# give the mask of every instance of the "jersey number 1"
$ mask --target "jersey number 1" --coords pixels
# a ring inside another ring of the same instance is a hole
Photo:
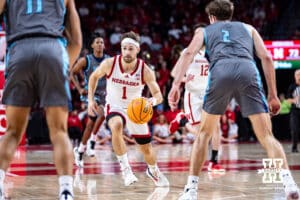
[[[127,99],[126,92],[126,87],[122,87],[123,90],[122,99]]]
[[[36,11],[35,9],[34,13],[41,13],[42,11],[42,0],[26,0],[27,2],[27,9],[26,14],[32,14],[33,12],[33,1],[36,1]]]

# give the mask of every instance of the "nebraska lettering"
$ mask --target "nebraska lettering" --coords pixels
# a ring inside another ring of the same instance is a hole
[[[112,78],[112,82],[113,82],[125,85],[134,86],[138,86],[139,84],[140,83],[134,82],[132,82],[120,79],[114,78]]]

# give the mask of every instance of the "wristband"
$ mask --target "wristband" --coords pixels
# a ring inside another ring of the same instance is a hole
[[[152,97],[149,99],[152,104],[152,106],[155,106],[157,103],[157,99],[154,97]]]

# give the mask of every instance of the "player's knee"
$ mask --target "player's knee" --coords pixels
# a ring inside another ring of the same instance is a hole
[[[13,138],[18,141],[22,140],[21,139],[22,134],[22,130],[17,128],[11,127],[7,127],[6,133],[9,137]]]
[[[111,125],[109,126],[112,132],[118,132],[122,131],[123,127],[123,125],[121,121],[115,121],[109,124]]]
[[[151,154],[152,150],[151,146],[148,145],[150,144],[146,144],[144,145],[140,145],[140,150],[144,155],[148,155]]]

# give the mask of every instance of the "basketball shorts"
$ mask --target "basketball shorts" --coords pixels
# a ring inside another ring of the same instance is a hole
[[[194,93],[187,90],[185,90],[184,97],[184,107],[185,115],[186,113],[189,120],[189,124],[190,123],[193,125],[199,124],[201,120],[201,113],[203,104],[203,100],[205,92],[205,90],[201,91],[203,92]]]
[[[212,114],[220,115],[224,114],[227,106],[232,98],[235,98],[241,108],[242,115],[246,117],[253,114],[264,113],[268,113],[268,106],[266,98],[264,94],[263,88],[261,80],[258,69],[252,61],[244,59],[232,60],[234,59],[222,59],[215,63],[215,65],[210,68],[208,86],[204,99],[204,103],[203,108],[207,113]]]
[[[71,98],[69,86],[68,75],[69,60],[64,41],[59,39],[44,37],[39,37],[37,38],[30,38],[17,41],[11,44],[8,48],[6,60],[5,81],[5,85],[3,94],[2,103],[8,105],[29,107],[34,105],[38,101],[41,107],[56,106],[68,106],[68,102]]]
[[[111,116],[117,115],[122,117],[123,122],[126,126],[131,136],[135,138],[136,139],[148,139],[152,137],[147,123],[141,124],[137,124],[131,121],[128,117],[126,109],[119,107],[114,105],[106,104],[105,109],[105,116],[107,120],[109,120]],[[136,141],[140,144],[138,141],[138,140]],[[151,140],[148,142],[147,142],[148,144]]]

